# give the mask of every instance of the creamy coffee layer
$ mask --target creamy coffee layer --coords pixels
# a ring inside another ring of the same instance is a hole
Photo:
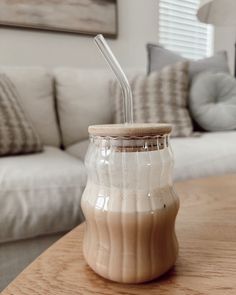
[[[178,200],[170,186],[162,190],[156,190],[152,192],[150,197],[140,196],[142,206],[138,212],[133,205],[135,202],[126,202],[125,199],[131,199],[135,200],[135,197],[127,194],[124,199],[117,195],[110,195],[106,204],[97,199],[96,204],[92,204],[89,197],[83,198],[82,207],[85,215],[87,228],[84,243],[84,254],[87,261],[91,268],[104,277],[119,282],[141,282],[155,278],[167,271],[174,263],[177,257],[178,247],[174,229],[175,220],[179,205]],[[110,210],[109,201],[114,198],[122,201],[118,206],[118,210]]]

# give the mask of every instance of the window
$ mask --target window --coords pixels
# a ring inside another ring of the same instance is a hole
[[[212,26],[200,23],[197,19],[196,14],[199,4],[200,0],[159,0],[159,43],[163,45],[166,48],[179,53],[184,56],[188,58],[195,59],[199,59],[209,55],[212,53],[212,41],[213,31]]]

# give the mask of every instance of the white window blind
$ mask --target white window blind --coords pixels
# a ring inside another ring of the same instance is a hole
[[[195,59],[199,59],[206,56],[210,55],[212,52],[212,41],[213,31],[212,26],[200,23],[197,19],[196,14],[199,4],[200,0],[159,0],[159,43],[165,46],[165,48],[175,51],[188,58]]]

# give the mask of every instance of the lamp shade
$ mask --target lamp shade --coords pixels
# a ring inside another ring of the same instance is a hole
[[[204,23],[222,26],[236,26],[236,0],[201,0],[200,3],[199,9],[197,13],[197,16],[200,21]]]

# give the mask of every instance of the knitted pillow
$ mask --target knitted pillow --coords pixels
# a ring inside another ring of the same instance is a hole
[[[0,156],[12,155],[21,154],[34,153],[42,151],[42,145],[38,135],[35,132],[31,123],[26,116],[23,111],[20,104],[20,98],[13,84],[5,74],[0,74]]]
[[[188,62],[184,61],[164,68],[161,72],[152,72],[149,76],[143,75],[138,75],[130,80],[133,96],[134,118],[134,122],[139,123],[171,123],[173,126],[172,136],[179,137],[185,137],[191,135],[193,128],[189,113],[187,107],[188,85],[189,80],[188,71]],[[123,123],[123,99],[120,87],[115,80],[111,85],[111,95],[115,100],[115,123]]]

